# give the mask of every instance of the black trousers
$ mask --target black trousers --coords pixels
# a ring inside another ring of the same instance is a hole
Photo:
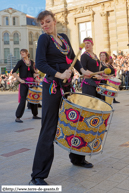
[[[21,84],[20,87],[20,91],[21,99],[16,111],[16,116],[17,118],[21,118],[23,115],[25,109],[26,99],[28,92],[29,87],[28,86],[27,84]],[[38,113],[38,105],[36,104],[32,104],[30,103],[31,110],[33,115],[36,116]]]
[[[32,175],[31,173],[32,178],[43,178],[43,179],[48,177],[52,163],[54,156],[54,147],[53,143],[55,136],[57,127],[58,117],[58,113],[61,100],[61,94],[60,89],[58,86],[56,94],[52,94],[52,95],[49,94],[49,90],[50,84],[43,82],[43,86],[42,105],[42,125],[38,141],[35,154],[32,171]]]
[[[56,94],[52,94],[52,95],[49,94],[49,90],[50,84],[43,82],[43,88],[42,107],[42,125],[38,141],[34,158],[33,166],[32,171],[32,175],[31,173],[32,179],[37,178],[43,178],[43,179],[48,177],[53,160],[54,156],[54,146],[53,142],[55,137],[57,126],[59,109],[61,102],[61,98],[62,98],[61,94],[60,89],[58,86]],[[70,88],[69,87],[65,87],[64,90],[65,92],[69,92],[70,90]],[[78,155],[74,154],[74,159],[78,158]],[[71,157],[71,152],[69,156],[71,160],[73,160]]]

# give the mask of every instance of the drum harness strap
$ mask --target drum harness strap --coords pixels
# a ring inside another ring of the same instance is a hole
[[[50,96],[52,94],[56,94],[57,90],[57,87],[60,86],[61,95],[62,95],[63,97],[64,93],[63,87],[66,87],[71,85],[71,83],[72,78],[69,78],[67,81],[67,83],[62,85],[62,83],[61,79],[58,79],[51,76],[45,76],[43,80],[44,82],[50,84],[49,91]],[[56,63],[56,67],[59,72],[59,65],[57,64]],[[73,90],[74,92],[74,88],[71,86],[71,92]]]
[[[81,86],[82,88],[83,83],[89,85],[96,87],[99,85],[100,81],[95,81],[92,79],[83,79]]]

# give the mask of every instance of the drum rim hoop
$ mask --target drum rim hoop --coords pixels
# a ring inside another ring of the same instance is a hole
[[[37,90],[33,90],[33,88],[29,88],[29,90],[34,92],[41,93],[42,92],[42,88],[41,91]]]
[[[89,109],[85,107],[83,107],[79,105],[75,104],[71,102],[67,99],[64,97],[64,95],[66,94],[65,92],[63,96],[62,96],[63,100],[67,102],[69,104],[73,104],[73,106],[75,106],[77,108],[88,111],[89,112],[91,112],[101,114],[106,114],[114,112],[114,110],[112,106],[106,102],[96,97],[82,93],[80,93],[68,92],[72,94],[77,94],[86,96],[98,99],[99,100],[100,100],[105,103],[112,108],[111,109],[110,111],[102,111]]]
[[[112,78],[111,78],[106,81],[110,81],[110,80],[114,82],[121,83],[121,80],[117,78],[118,81],[116,81]]]
[[[112,90],[106,89],[110,92],[114,91],[116,93],[119,91],[115,88],[109,85],[105,84],[101,84],[103,83],[100,84],[96,87],[102,87],[100,88],[107,89],[100,86],[103,85],[105,85],[110,87],[114,89],[116,90]]]

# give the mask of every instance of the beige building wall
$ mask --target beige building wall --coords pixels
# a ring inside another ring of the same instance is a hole
[[[128,9],[129,5],[128,4],[128,0],[105,0],[101,1],[97,0],[79,0],[81,1],[75,0],[46,0],[46,9],[53,11],[55,14],[58,22],[57,27],[59,32],[67,33],[70,39],[72,45],[76,53],[78,50],[80,41],[79,38],[80,37],[79,30],[79,23],[87,22],[91,22],[92,28],[92,35],[94,43],[94,52],[99,55],[100,51],[106,51],[110,54],[116,53],[118,50],[122,50],[126,53],[127,52],[129,52],[128,49],[127,45],[129,40],[129,26],[128,22],[129,14]]]

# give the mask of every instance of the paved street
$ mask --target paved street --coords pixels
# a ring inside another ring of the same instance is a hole
[[[51,171],[49,176],[46,180],[49,184],[54,185],[62,185],[63,193],[129,193],[129,91],[119,91],[117,99],[121,104],[112,104],[115,110],[111,125],[105,145],[103,154],[94,155],[91,157],[87,156],[87,160],[93,163],[94,167],[91,169],[86,169],[79,167],[74,166],[69,162],[68,152],[64,150],[55,144],[55,156]],[[31,171],[34,153],[41,125],[41,120],[33,120],[30,110],[26,110],[22,119],[25,122],[21,124],[15,122],[15,111],[18,105],[17,100],[17,92],[0,92],[0,185],[28,185],[30,178]],[[39,116],[41,116],[41,110],[39,107]]]

